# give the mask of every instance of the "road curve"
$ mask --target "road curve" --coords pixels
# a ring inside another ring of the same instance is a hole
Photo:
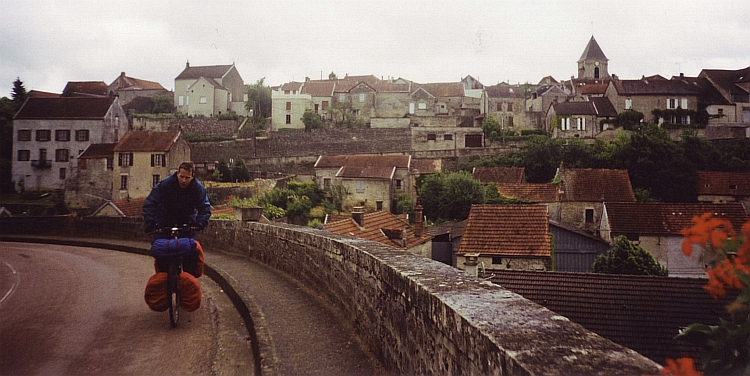
[[[99,249],[42,244],[1,242],[0,247],[0,363],[0,375],[55,374],[84,374],[175,375],[196,374],[205,375],[217,373],[217,355],[222,356],[221,338],[217,337],[216,307],[211,297],[226,299],[214,282],[204,276],[200,280],[204,295],[202,307],[191,314],[183,311],[178,329],[171,329],[166,313],[153,312],[144,304],[143,293],[146,281],[153,272],[153,259],[147,256]]]

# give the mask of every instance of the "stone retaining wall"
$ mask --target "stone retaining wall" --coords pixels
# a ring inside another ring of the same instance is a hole
[[[378,357],[389,373],[416,375],[432,374],[501,375],[511,374],[588,375],[594,374],[621,375],[658,374],[657,365],[647,358],[601,337],[568,320],[497,285],[468,276],[449,266],[377,243],[333,234],[325,231],[285,224],[215,220],[198,236],[207,250],[221,250],[250,256],[298,280],[312,291],[316,291],[353,323],[362,339]],[[136,220],[87,218],[76,220],[71,218],[33,225],[27,219],[11,224],[17,218],[2,218],[0,222],[0,233],[50,230],[74,236],[122,236],[129,238],[136,237],[143,224]]]

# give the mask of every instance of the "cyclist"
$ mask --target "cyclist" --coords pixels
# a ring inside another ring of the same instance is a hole
[[[145,225],[145,231],[149,233],[168,227],[179,227],[183,225],[189,225],[192,230],[201,230],[208,224],[211,214],[210,204],[205,187],[194,176],[195,167],[193,162],[187,161],[180,164],[177,172],[167,177],[154,186],[145,201],[142,209]],[[188,260],[186,271],[193,272],[192,260]],[[169,234],[154,233],[155,238],[168,238]]]

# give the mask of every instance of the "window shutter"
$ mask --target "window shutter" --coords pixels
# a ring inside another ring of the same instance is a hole
[[[122,153],[118,153],[118,166],[122,166]]]
[[[133,166],[133,153],[129,153],[129,166]]]
[[[151,167],[154,167],[155,165],[155,155],[153,154],[151,154]]]

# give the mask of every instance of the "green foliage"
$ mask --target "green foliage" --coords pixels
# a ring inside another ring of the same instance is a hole
[[[12,97],[14,112],[18,110],[23,104],[28,97],[28,94],[24,86],[22,81],[18,77],[13,83],[13,88],[11,93]]]
[[[660,264],[656,260],[649,252],[640,246],[632,243],[624,236],[618,236],[614,241],[613,247],[609,250],[607,254],[597,256],[591,271],[595,273],[608,274],[645,275],[665,276],[669,275],[667,269]]]
[[[236,112],[232,111],[229,112],[225,113],[223,113],[218,115],[218,120],[238,120],[239,118],[238,114]]]
[[[311,228],[318,228],[322,226],[322,221],[316,217],[308,222],[307,226]]]
[[[623,127],[627,130],[631,130],[643,122],[644,114],[640,112],[630,109],[632,110],[627,110],[618,114],[613,122],[616,127]]]
[[[692,324],[675,337],[675,339],[689,341],[700,345],[702,349],[701,363],[705,375],[747,375],[750,371],[750,344],[748,340],[750,336],[750,320],[746,320],[740,325],[720,318],[719,325]]]
[[[287,203],[290,197],[296,193],[290,189],[274,189],[265,193],[260,197],[260,202],[270,204],[285,210],[287,209]]]
[[[159,94],[151,98],[153,104],[151,112],[155,114],[166,113],[172,113],[174,110],[174,105],[173,103],[174,99],[172,95],[166,94]]]
[[[212,174],[212,180],[218,182],[222,181],[223,177],[223,175],[218,168],[216,170],[215,168]]]
[[[271,88],[264,83],[265,77],[258,80],[254,85],[246,85],[248,97],[245,107],[248,111],[253,111],[253,118],[267,118],[271,116],[271,109],[272,105],[271,98]]]
[[[287,214],[284,209],[268,203],[263,203],[262,205],[263,209],[262,213],[268,220],[272,220],[283,217]]]
[[[287,188],[293,191],[296,195],[309,197],[313,206],[319,205],[323,199],[324,195],[323,191],[319,189],[315,182],[310,181],[302,182],[295,181],[291,181],[287,184]]]
[[[306,196],[301,196],[293,195],[288,198],[286,213],[286,216],[291,219],[304,220],[309,219],[310,215],[310,211],[313,206],[311,200]]]
[[[339,213],[343,210],[342,205],[345,198],[349,193],[347,188],[340,183],[334,183],[329,186],[325,191],[325,196],[328,200]]]
[[[233,215],[229,214],[225,214],[221,213],[223,214],[212,214],[210,218],[211,219],[227,219],[234,220],[235,218]]]
[[[258,207],[259,203],[257,199],[249,197],[240,197],[232,195],[227,202],[228,206],[239,208],[245,208]]]
[[[409,195],[404,193],[398,196],[396,200],[396,214],[411,214],[413,210],[413,204]]]
[[[424,214],[428,219],[433,221],[462,220],[467,218],[472,204],[479,204],[484,203],[484,188],[480,182],[472,178],[470,173],[463,171],[450,174],[432,174],[425,177],[417,188],[423,208]]]
[[[484,133],[485,139],[492,141],[497,141],[502,140],[502,133],[503,131],[502,126],[493,116],[488,115],[484,119],[482,123],[482,128]]]
[[[232,167],[231,174],[233,181],[238,182],[245,182],[250,181],[250,173],[244,161],[241,157],[237,157],[234,162],[234,166]]]
[[[484,189],[485,204],[526,204],[529,202],[523,199],[511,198],[505,197],[499,194],[496,183],[494,182],[490,182],[484,185],[485,191]]]
[[[323,123],[321,118],[310,109],[305,109],[305,110],[301,119],[305,127],[305,131],[309,131],[315,129],[321,128]]]
[[[221,158],[218,163],[216,167],[216,170],[220,173],[222,182],[231,182],[232,180],[232,173],[225,159]]]

